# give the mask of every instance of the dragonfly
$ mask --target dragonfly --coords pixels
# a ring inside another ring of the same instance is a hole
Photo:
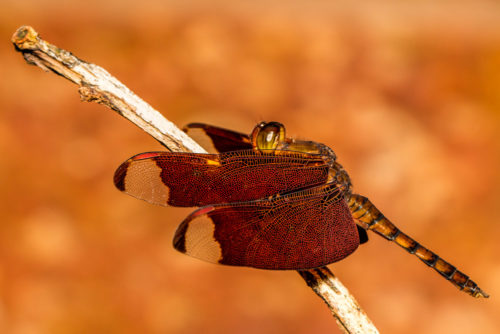
[[[183,129],[191,136],[205,137],[205,145],[213,153],[149,152],[135,155],[120,165],[114,174],[114,184],[122,192],[156,205],[198,208],[182,221],[176,230],[173,241],[174,248],[187,255],[212,263],[276,270],[304,270],[322,267],[344,259],[369,239],[366,231],[371,231],[396,244],[415,256],[461,290],[474,297],[489,297],[476,283],[454,266],[404,233],[383,215],[367,197],[354,193],[349,175],[338,161],[335,152],[326,145],[317,142],[286,137],[285,127],[279,122],[260,122],[249,135],[202,123],[190,123]]]

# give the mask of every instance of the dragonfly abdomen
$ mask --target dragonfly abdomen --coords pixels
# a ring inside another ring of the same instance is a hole
[[[488,295],[478,287],[476,283],[454,266],[444,260],[435,253],[420,244],[412,238],[403,232],[392,223],[370,202],[368,198],[355,194],[351,194],[348,199],[348,203],[352,216],[358,224],[366,230],[370,230],[397,244],[410,253],[416,256],[427,265],[435,270],[441,275],[461,290],[474,297],[488,297]]]

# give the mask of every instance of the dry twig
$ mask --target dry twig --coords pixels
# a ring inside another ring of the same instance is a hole
[[[26,61],[41,68],[46,71],[51,71],[79,85],[79,91],[83,101],[93,101],[108,106],[138,126],[157,140],[171,151],[204,153],[205,151],[199,145],[121,83],[100,67],[82,60],[68,52],[42,40],[34,29],[28,26],[22,26],[14,33],[12,40],[17,50],[22,53]],[[319,269],[299,271],[299,273],[306,282],[325,302],[332,312],[342,330],[347,333],[379,333],[375,327],[353,297],[340,281],[334,276],[328,268],[324,267]]]

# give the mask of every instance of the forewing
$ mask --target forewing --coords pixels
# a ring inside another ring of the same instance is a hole
[[[240,150],[247,150],[252,149],[251,141],[248,135],[218,127],[201,123],[190,123],[184,127],[184,131],[210,153],[237,151]]]
[[[246,266],[267,269],[292,269],[296,270],[320,267],[340,260],[354,251],[359,244],[358,231],[343,196],[335,185],[329,184],[287,194],[245,203],[236,203],[206,206],[195,211],[181,223],[174,238],[174,248],[186,254],[209,262],[239,266]]]
[[[237,202],[253,200],[296,189],[325,183],[328,175],[328,167],[321,157],[316,155],[278,151],[270,153],[263,153],[250,150],[232,152],[221,154],[206,154],[163,152],[154,152],[140,154],[129,159],[120,166],[115,173],[114,181],[117,188],[137,198],[145,200],[154,204],[178,206],[202,206],[211,204]]]

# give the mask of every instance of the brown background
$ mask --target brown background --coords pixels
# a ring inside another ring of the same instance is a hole
[[[26,64],[9,42],[12,33],[22,24],[33,25],[46,40],[104,67],[178,125],[198,120],[247,132],[260,120],[278,120],[286,125],[289,135],[328,143],[351,175],[356,191],[367,196],[399,227],[464,271],[493,296],[488,300],[476,300],[462,293],[404,251],[372,234],[371,241],[345,260],[330,267],[351,290],[382,333],[498,333],[500,329],[499,188],[500,144],[500,6],[486,1],[447,2],[438,6],[423,2],[328,5],[324,2],[281,2],[270,6],[263,2],[140,1],[87,1],[76,7],[53,1],[2,1],[0,12],[0,331],[6,333],[339,333],[329,311],[294,272],[275,272],[210,265],[177,253],[170,245],[175,226],[192,210],[155,207],[117,192],[111,181],[115,167],[134,153],[162,149],[152,138],[101,105],[81,103],[75,85]]]

